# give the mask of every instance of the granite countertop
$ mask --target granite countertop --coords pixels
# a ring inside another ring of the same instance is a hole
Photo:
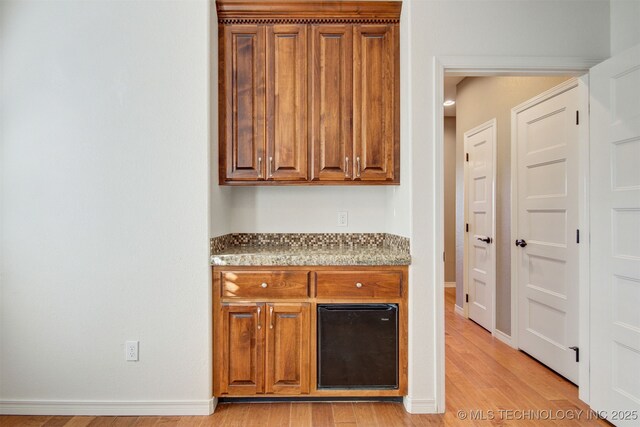
[[[211,264],[218,266],[263,266],[336,265],[366,266],[385,265],[409,265],[411,261],[409,250],[409,242],[407,238],[382,233],[350,234],[231,234],[212,239],[211,244]]]

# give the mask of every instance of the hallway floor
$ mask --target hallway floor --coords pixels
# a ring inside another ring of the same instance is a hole
[[[416,426],[487,426],[491,425],[546,426],[574,426],[609,425],[601,420],[593,419],[586,405],[578,400],[578,388],[525,354],[517,351],[494,338],[478,325],[454,313],[455,289],[449,287],[445,290],[446,344],[446,384],[447,412],[443,415],[411,415],[406,413],[400,403],[371,403],[367,402],[313,403],[220,404],[213,415],[206,417],[34,417],[0,416],[0,427],[24,426],[71,427],[94,426],[309,426],[369,427]]]

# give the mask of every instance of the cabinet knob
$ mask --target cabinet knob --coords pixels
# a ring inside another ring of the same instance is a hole
[[[267,288],[268,286],[268,284],[264,282],[260,285],[262,288]]]
[[[362,288],[363,284],[359,282],[357,284],[356,282],[356,287],[358,288]]]

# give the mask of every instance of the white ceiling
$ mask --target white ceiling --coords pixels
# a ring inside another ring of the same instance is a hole
[[[456,85],[466,77],[464,76],[445,76],[444,81],[444,101],[449,99],[456,100]],[[456,116],[456,104],[452,105],[454,106],[444,107],[445,116]]]

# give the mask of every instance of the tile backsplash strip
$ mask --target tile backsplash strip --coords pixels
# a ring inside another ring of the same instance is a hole
[[[400,252],[410,253],[410,239],[406,237],[397,235],[384,233],[384,239],[383,246],[387,248],[394,249]]]
[[[277,246],[308,248],[337,247],[384,247],[409,253],[409,238],[385,233],[234,233],[212,238],[210,244],[211,254],[219,253],[230,247],[245,246]]]

